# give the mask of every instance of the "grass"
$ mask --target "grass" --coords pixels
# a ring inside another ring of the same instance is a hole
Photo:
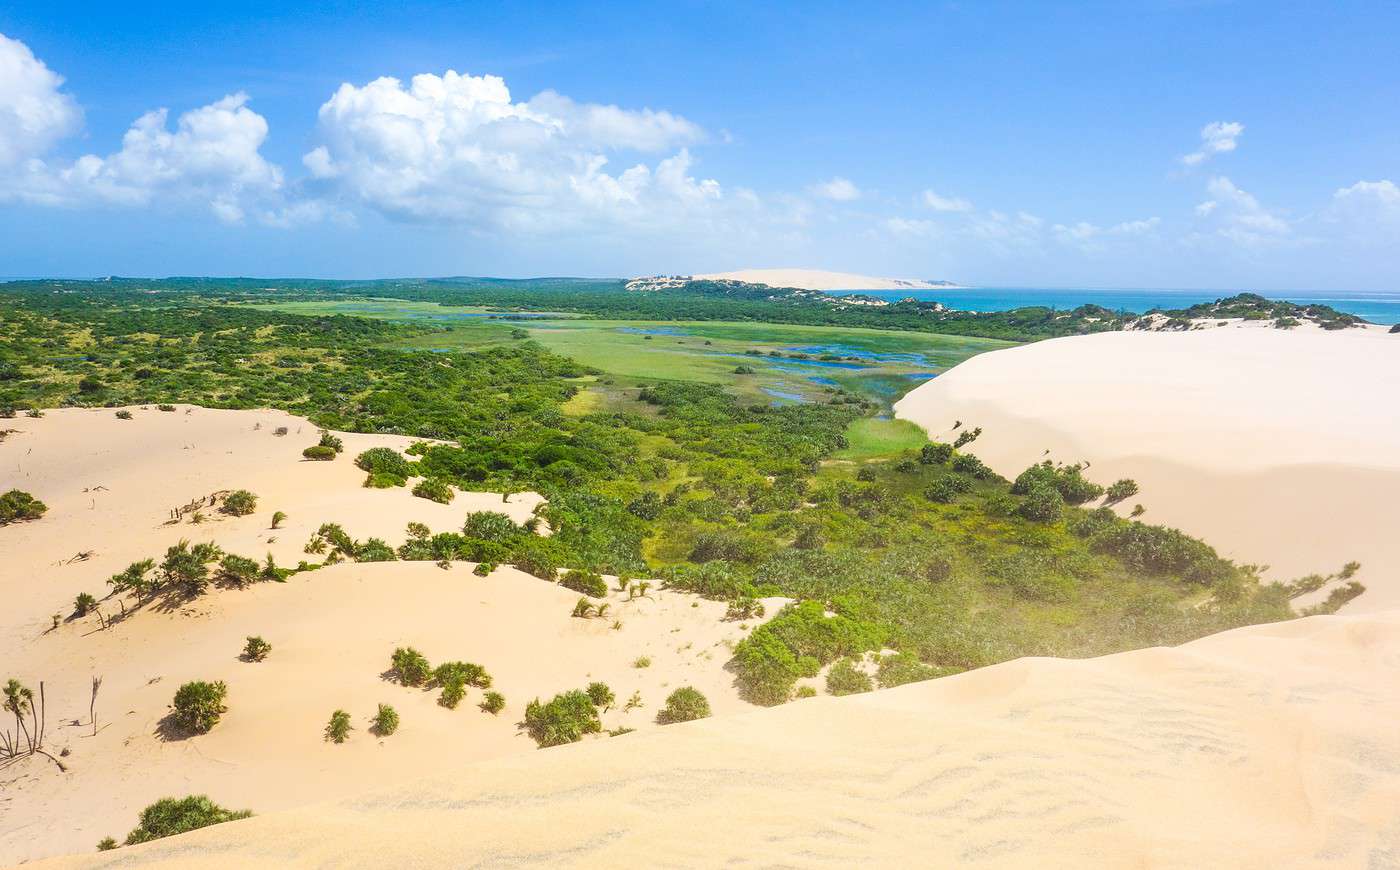
[[[852,422],[845,432],[849,446],[836,454],[835,458],[856,461],[893,455],[912,449],[917,449],[928,442],[928,437],[924,430],[909,421],[897,419],[863,418]]]

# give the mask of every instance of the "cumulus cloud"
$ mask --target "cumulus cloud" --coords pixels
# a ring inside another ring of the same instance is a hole
[[[942,196],[931,189],[925,189],[922,193],[921,199],[926,206],[940,212],[966,212],[972,210],[973,206],[971,202],[963,198]]]
[[[319,110],[320,145],[304,155],[303,164],[329,195],[340,196],[401,220],[446,222],[527,231],[566,227],[599,220],[636,224],[691,215],[713,215],[718,205],[751,206],[754,196],[744,191],[728,197],[716,181],[693,176],[694,158],[685,146],[703,137],[700,127],[672,113],[577,103],[550,90],[524,102],[514,101],[503,79],[491,75],[475,76],[449,71],[442,75],[419,74],[406,85],[396,78],[382,77],[362,86],[343,84]],[[609,153],[676,150],[653,165],[642,162],[611,172]]]
[[[0,168],[11,166],[44,153],[57,141],[76,132],[81,127],[82,113],[73,98],[61,90],[64,79],[52,71],[23,43],[0,34]]]
[[[1325,221],[1345,231],[1351,239],[1363,245],[1394,245],[1400,243],[1400,186],[1388,179],[1376,181],[1359,181],[1350,186],[1335,191],[1328,209],[1323,213]]]
[[[1067,225],[1063,224],[1054,224],[1052,231],[1060,242],[1076,246],[1087,251],[1105,250],[1107,241],[1115,237],[1141,237],[1155,232],[1160,224],[1160,218],[1154,216],[1150,218],[1122,222],[1111,226],[1105,227],[1082,221]]]
[[[1219,235],[1245,246],[1256,246],[1278,241],[1291,234],[1291,226],[1288,221],[1266,208],[1251,194],[1238,187],[1227,177],[1217,176],[1208,181],[1207,189],[1212,198],[1197,206],[1196,211],[1198,215],[1214,221]]]
[[[1201,144],[1198,150],[1180,157],[1181,162],[1188,166],[1195,166],[1204,162],[1214,155],[1234,151],[1237,146],[1237,141],[1245,129],[1241,122],[1213,122],[1206,125],[1200,131]]]
[[[862,194],[858,187],[852,182],[844,177],[836,176],[829,180],[813,186],[811,190],[813,194],[819,197],[839,202],[847,202],[859,199]]]
[[[914,239],[923,239],[932,238],[939,235],[939,226],[932,221],[919,219],[910,219],[899,217],[884,219],[880,224],[886,233],[897,238]]]

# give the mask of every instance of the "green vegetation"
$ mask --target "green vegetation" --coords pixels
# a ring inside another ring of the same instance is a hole
[[[703,694],[693,687],[683,686],[673,691],[668,697],[662,709],[658,712],[657,722],[662,725],[690,721],[707,717],[711,714],[709,703]]]
[[[244,660],[251,662],[262,662],[272,650],[272,645],[259,636],[248,636],[246,641],[242,656]]]
[[[440,479],[434,478],[428,478],[418,483],[412,490],[412,495],[447,505],[454,499],[455,492],[451,485]]]
[[[85,616],[96,607],[97,601],[95,597],[89,593],[84,592],[75,597],[73,616],[80,618]]]
[[[611,707],[616,701],[613,691],[604,683],[595,681],[589,684],[585,690],[591,701],[595,707],[605,710]]]
[[[349,713],[341,709],[337,709],[332,714],[324,730],[325,740],[338,744],[343,744],[349,736],[349,732],[353,729]]]
[[[378,736],[385,737],[392,735],[397,729],[399,725],[399,716],[396,710],[391,705],[380,703],[375,715],[371,720],[371,731]]]
[[[603,598],[607,596],[608,590],[607,584],[599,574],[590,571],[570,570],[564,574],[560,581],[561,586],[594,598]]]
[[[425,656],[412,647],[400,647],[395,650],[391,658],[391,672],[398,681],[407,686],[423,686],[433,675],[433,670]]]
[[[229,493],[225,498],[221,507],[222,511],[234,516],[243,516],[253,513],[256,509],[257,500],[255,495],[249,491],[240,489]]]
[[[146,807],[140,815],[140,824],[127,835],[124,845],[134,845],[187,832],[212,825],[252,817],[252,811],[231,811],[213,802],[203,794],[181,798],[164,798]]]
[[[835,663],[827,673],[826,682],[827,691],[831,694],[838,696],[868,692],[874,688],[873,683],[869,675],[858,669],[850,658],[843,658]]]
[[[39,519],[46,511],[48,507],[41,501],[34,498],[30,493],[16,489],[12,489],[0,495],[0,526],[19,521]]]
[[[484,694],[482,702],[479,705],[482,710],[493,715],[497,714],[503,710],[506,702],[504,697],[501,693],[494,691],[489,691]]]
[[[227,693],[227,686],[221,681],[215,682],[193,681],[181,686],[175,694],[172,705],[175,721],[188,731],[199,734],[207,733],[220,721],[220,717],[227,709],[223,703]]]
[[[530,701],[526,708],[524,722],[527,731],[541,748],[579,741],[586,735],[601,732],[602,728],[596,707],[588,694],[580,689],[555,695],[548,703],[543,704],[537,699]]]

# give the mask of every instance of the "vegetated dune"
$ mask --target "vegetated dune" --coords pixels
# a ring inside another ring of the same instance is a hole
[[[125,837],[143,807],[161,797],[205,792],[227,805],[267,812],[404,781],[477,759],[537,750],[517,725],[526,702],[601,680],[611,685],[619,701],[602,716],[604,728],[649,727],[668,693],[689,684],[705,692],[717,716],[745,708],[723,666],[746,627],[722,620],[726,605],[658,589],[630,602],[614,591],[606,619],[570,618],[579,594],[504,566],[481,578],[464,562],[444,571],[431,562],[344,563],[241,589],[217,589],[172,607],[153,601],[124,618],[116,597],[98,602],[104,615],[119,617],[105,630],[94,615],[69,620],[77,593],[107,594],[106,578],[182,539],[215,542],[229,552],[260,559],[269,551],[285,567],[309,558],[301,548],[322,522],[340,522],[352,536],[401,543],[410,519],[439,531],[458,530],[470,510],[497,510],[523,523],[541,499],[533,494],[458,493],[448,506],[412,496],[407,488],[365,489],[352,457],[369,446],[407,447],[411,438],[341,433],[346,452],[333,462],[302,462],[301,449],[316,442],[318,429],[303,419],[272,411],[223,411],[181,407],[174,412],[132,408],[133,420],[118,420],[112,409],[48,411],[42,419],[4,420],[11,433],[0,445],[0,490],[22,487],[48,504],[42,519],[0,527],[0,681],[13,676],[34,689],[45,683],[49,750],[70,768],[64,773],[48,758],[30,757],[0,770],[0,866],[53,854],[91,850],[103,836]],[[438,692],[404,687],[385,678],[392,651],[412,644],[433,661],[464,660],[484,665],[508,704],[497,716],[479,710],[483,691],[473,688],[455,711],[437,704]],[[165,719],[175,689],[190,679],[227,682],[227,714],[209,734],[191,737],[172,733]],[[207,522],[167,524],[169,508],[215,491],[245,487],[259,496],[255,514],[234,518],[206,508]],[[369,718],[381,702],[396,706],[403,724],[385,739],[368,733]],[[337,707],[350,712],[355,729],[346,745],[327,744],[321,732]],[[262,663],[240,661],[245,637],[260,634],[274,649]],[[90,679],[101,676],[95,737],[89,716]],[[278,530],[268,528],[274,509],[289,514]],[[622,709],[635,691],[645,706]]]
[[[1174,648],[1136,651],[1090,660],[1024,659],[948,678],[857,696],[799,701],[781,707],[443,770],[436,778],[301,809],[220,825],[127,850],[68,858],[44,866],[243,867],[558,865],[577,866],[714,866],[737,863],[767,866],[1214,867],[1393,867],[1400,856],[1400,749],[1394,726],[1400,714],[1400,611],[1374,615],[1332,616],[1240,629]]]
[[[1346,607],[1350,612],[1400,607],[1400,553],[1395,496],[1400,487],[1400,337],[1374,327],[1327,333],[1311,326],[1290,331],[1236,324],[1186,332],[1116,332],[1052,340],[980,355],[912,391],[894,407],[897,415],[922,425],[936,441],[955,439],[954,422],[984,430],[969,448],[1003,475],[1012,476],[1041,459],[1091,463],[1085,475],[1104,485],[1123,477],[1136,479],[1142,491],[1119,506],[1120,513],[1142,503],[1147,521],[1178,527],[1200,537],[1237,562],[1270,565],[1264,579],[1286,580],[1308,573],[1331,574],[1356,559],[1368,591]]]
[[[946,283],[936,283],[918,279],[903,279],[865,276],[857,274],[793,268],[748,269],[726,272],[691,275],[694,280],[728,280],[782,287],[812,290],[884,290],[947,289],[954,286]]]

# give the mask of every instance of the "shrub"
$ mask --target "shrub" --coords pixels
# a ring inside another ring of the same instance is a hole
[[[354,465],[370,474],[365,486],[374,486],[382,488],[405,485],[407,478],[415,474],[415,466],[395,450],[385,447],[369,448],[357,456]]]
[[[602,682],[595,681],[589,684],[585,691],[594,706],[603,709],[607,709],[615,703],[615,696],[609,686]]]
[[[131,831],[126,838],[125,845],[133,845],[183,833],[212,825],[252,817],[251,810],[232,811],[218,805],[202,794],[180,798],[164,798],[146,807],[141,813],[139,826]]]
[[[931,679],[940,675],[940,670],[924,663],[916,656],[909,653],[900,653],[881,658],[878,667],[877,678],[881,687],[886,688]]]
[[[725,616],[726,620],[735,621],[761,618],[766,613],[763,604],[753,597],[740,597],[730,602],[727,608]]]
[[[454,499],[455,492],[452,486],[439,478],[426,478],[418,483],[412,490],[413,495],[443,504],[448,504]]]
[[[150,591],[151,584],[146,575],[155,567],[154,559],[146,559],[131,564],[121,573],[112,575],[107,582],[113,587],[113,592],[118,594],[130,591],[142,596]]]
[[[463,525],[463,534],[470,537],[504,544],[508,544],[525,534],[525,530],[520,527],[506,514],[493,511],[481,511],[468,514]]]
[[[287,517],[287,513],[280,511],[275,511],[271,519],[270,528],[276,530]]]
[[[953,443],[952,448],[959,449],[968,444],[976,440],[980,435],[982,431],[981,427],[977,427],[971,430],[964,430],[958,434]]]
[[[632,662],[633,667],[640,669],[650,667],[651,663],[652,663],[650,658],[646,656],[640,656]]]
[[[372,538],[354,547],[354,559],[359,562],[380,562],[393,561],[397,559],[395,552],[386,542],[378,538]]]
[[[380,703],[375,716],[371,718],[371,725],[370,730],[378,736],[385,737],[392,735],[397,729],[399,722],[399,716],[396,711],[391,705]]]
[[[132,420],[134,415],[128,410],[123,409],[115,412],[115,418],[123,420]]]
[[[969,454],[958,454],[952,460],[950,466],[954,471],[965,474],[981,480],[995,480],[999,477],[976,456]]]
[[[485,668],[478,664],[468,662],[455,661],[444,663],[435,668],[432,675],[434,683],[440,685],[459,679],[464,684],[483,689],[491,687],[493,681]]]
[[[597,710],[588,694],[580,690],[574,690],[556,695],[547,703],[542,704],[537,698],[527,704],[524,720],[527,731],[541,748],[580,741],[585,734],[598,733],[602,730]]]
[[[494,562],[482,562],[473,567],[473,574],[481,577],[485,577],[491,574],[497,566]]]
[[[455,709],[464,698],[466,691],[464,682],[459,678],[453,677],[442,683],[439,701],[440,705],[449,709]]]
[[[841,696],[871,691],[873,687],[871,679],[867,674],[856,668],[854,664],[849,658],[837,661],[828,672],[826,680],[827,691],[832,695]]]
[[[596,598],[604,598],[608,593],[608,586],[599,574],[587,571],[569,570],[559,583],[566,588]]]
[[[856,473],[856,479],[865,482],[874,482],[878,477],[877,469],[873,466],[867,465],[858,469]]]
[[[325,729],[325,739],[338,744],[344,743],[353,727],[348,712],[338,708],[332,714]]]
[[[117,844],[114,838],[109,836],[104,838],[98,842],[97,847],[98,851],[108,851],[117,848]]]
[[[1134,480],[1125,478],[1116,481],[1107,488],[1105,493],[1108,501],[1112,503],[1120,502],[1138,493],[1139,489],[1138,484]]]
[[[683,686],[672,692],[668,697],[663,707],[658,713],[656,720],[660,725],[691,721],[711,716],[709,702],[702,693],[690,686]]]
[[[335,459],[337,454],[335,450],[331,448],[319,445],[304,448],[302,456],[306,459],[316,461],[330,461]]]
[[[482,701],[478,706],[484,711],[495,715],[505,708],[505,698],[501,693],[493,691],[489,691],[485,693]]]
[[[972,483],[965,478],[955,475],[946,475],[935,480],[925,491],[925,497],[932,501],[940,503],[952,503],[958,494],[969,492],[972,488]]]
[[[1095,551],[1109,553],[1119,558],[1130,568],[1141,572],[1178,574],[1188,581],[1201,584],[1210,584],[1228,577],[1233,573],[1231,565],[1220,558],[1210,546],[1175,529],[1148,525],[1137,522],[1121,521],[1108,530],[1100,533],[1091,539],[1091,546]]]
[[[322,429],[317,447],[327,448],[338,454],[343,451],[343,443],[341,439],[328,431]]]
[[[1078,505],[1098,497],[1104,494],[1104,488],[1085,479],[1082,475],[1083,466],[1077,464],[1056,466],[1048,460],[1029,467],[1018,476],[1012,485],[1011,492],[1018,495],[1027,495],[1040,486],[1045,486],[1055,489],[1066,504]]]
[[[16,489],[12,489],[0,496],[0,526],[18,521],[38,519],[46,512],[47,506],[41,501],[34,498],[30,493]]]
[[[1030,490],[1018,509],[1018,513],[1026,519],[1038,522],[1053,522],[1059,518],[1064,505],[1064,500],[1058,491],[1052,486],[1040,484]]]
[[[194,681],[183,684],[177,691],[173,700],[173,710],[176,721],[186,729],[199,734],[208,733],[220,720],[221,714],[227,710],[223,703],[227,692],[226,685],[221,681],[213,682]]]
[[[83,617],[96,607],[97,601],[95,597],[89,593],[84,592],[75,597],[74,616],[79,617]]]
[[[267,642],[260,636],[247,636],[245,646],[243,652],[243,658],[248,661],[253,662],[260,662],[264,660],[270,652],[272,648],[271,644]]]
[[[953,453],[953,447],[948,444],[935,442],[923,446],[920,451],[919,462],[925,464],[945,464],[949,462]]]
[[[187,540],[182,540],[175,545],[169,547],[160,567],[164,581],[175,586],[188,595],[197,595],[204,591],[208,583],[208,563],[216,561],[221,555],[219,548],[212,543],[202,543],[191,546]]]
[[[158,411],[165,412],[173,412],[177,410],[173,404],[159,404],[157,407]]]
[[[395,650],[391,658],[391,670],[394,675],[402,684],[410,686],[420,686],[427,682],[432,675],[433,671],[426,657],[412,647],[402,647]]]
[[[226,513],[235,516],[243,516],[255,512],[257,499],[254,494],[246,490],[236,490],[225,497],[221,510]]]
[[[816,697],[817,693],[816,689],[809,685],[802,685],[797,688],[794,695],[797,699],[802,699]]]
[[[380,488],[384,489],[402,486],[406,485],[406,478],[380,472],[375,472],[369,474],[364,482],[363,486],[367,488]]]
[[[226,554],[220,562],[220,573],[222,577],[231,582],[244,585],[256,579],[260,574],[260,565],[255,560],[233,554]]]

